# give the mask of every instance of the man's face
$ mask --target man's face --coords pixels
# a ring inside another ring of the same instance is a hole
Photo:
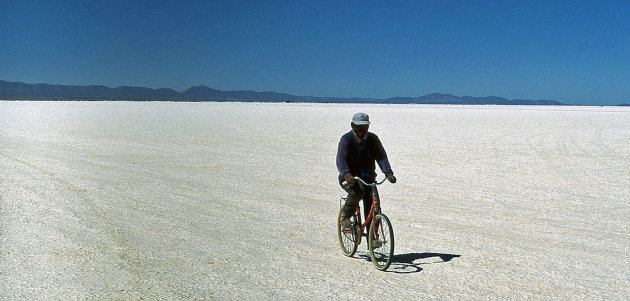
[[[368,133],[369,125],[358,125],[352,124],[352,128],[359,138],[363,139],[367,134]]]

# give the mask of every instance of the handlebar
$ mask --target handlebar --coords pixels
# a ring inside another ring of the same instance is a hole
[[[375,186],[380,185],[385,182],[388,178],[389,177],[385,177],[382,181],[375,183],[367,183],[362,179],[359,177],[354,177],[355,180],[357,180],[363,184],[367,186]],[[341,184],[345,185],[348,183],[345,181]]]

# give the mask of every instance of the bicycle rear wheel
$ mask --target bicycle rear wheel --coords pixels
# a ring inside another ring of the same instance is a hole
[[[378,270],[385,271],[390,266],[394,250],[394,235],[391,223],[385,214],[377,214],[374,218],[370,226],[368,236],[368,243],[370,255],[373,264]]]
[[[338,216],[337,223],[338,237],[340,246],[344,255],[350,257],[354,255],[357,249],[360,237],[358,232],[354,224],[349,229],[345,229],[341,224],[341,215],[342,211],[340,209]],[[350,220],[356,220],[354,217]]]

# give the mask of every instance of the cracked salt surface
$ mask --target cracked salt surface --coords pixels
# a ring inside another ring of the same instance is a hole
[[[623,299],[630,295],[630,109],[614,107],[460,106],[398,105],[125,102],[0,102],[0,299],[338,299],[342,298],[437,299]],[[382,139],[399,182],[381,186],[382,208],[392,221],[396,240],[395,260],[387,273],[379,272],[368,261],[364,242],[354,258],[343,257],[337,243],[335,224],[341,190],[336,183],[335,153],[339,137],[349,129],[350,116],[359,110],[371,114],[372,130]]]

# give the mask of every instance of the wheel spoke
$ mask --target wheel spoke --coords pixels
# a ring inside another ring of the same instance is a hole
[[[380,214],[375,217],[375,219],[370,229],[370,254],[373,263],[378,270],[385,270],[389,267],[393,253],[394,246],[393,231],[391,227],[391,224],[385,215]]]
[[[354,228],[350,229],[345,229],[341,224],[341,211],[340,209],[337,222],[339,243],[343,253],[347,256],[353,256],[356,251],[358,243],[356,235]]]

